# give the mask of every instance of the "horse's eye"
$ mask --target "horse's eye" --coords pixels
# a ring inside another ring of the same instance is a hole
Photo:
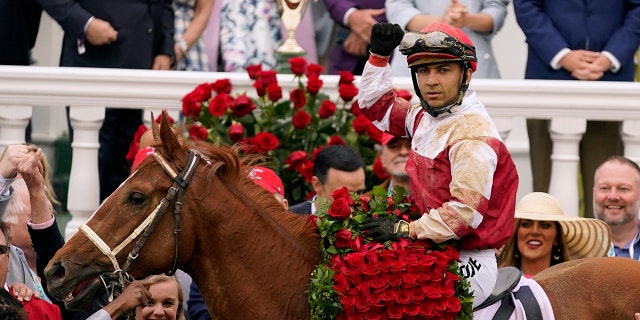
[[[145,201],[145,197],[142,193],[136,192],[134,192],[129,195],[128,203],[135,205],[139,205],[143,203]]]

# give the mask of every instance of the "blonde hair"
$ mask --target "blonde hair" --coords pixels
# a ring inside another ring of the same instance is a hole
[[[164,274],[158,274],[156,275],[151,275],[146,278],[149,282],[151,284],[166,282],[174,282],[177,287],[178,291],[178,301],[177,320],[185,320],[184,307],[184,293],[181,286],[179,281],[178,281],[177,277],[173,276],[168,276]]]

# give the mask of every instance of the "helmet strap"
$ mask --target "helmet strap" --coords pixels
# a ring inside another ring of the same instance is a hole
[[[450,109],[457,105],[460,105],[467,90],[469,85],[466,83],[467,77],[467,71],[470,66],[469,65],[468,61],[463,61],[461,65],[463,72],[458,98],[455,102],[445,107],[436,109],[432,108],[428,103],[423,97],[420,88],[418,84],[416,73],[417,68],[411,66],[411,73],[414,90],[419,98],[421,106],[428,114],[434,118],[437,118],[440,114],[451,113]]]

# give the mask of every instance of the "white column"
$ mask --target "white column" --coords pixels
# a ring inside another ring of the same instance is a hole
[[[553,148],[551,159],[552,163],[552,169],[549,193],[553,195],[560,201],[563,210],[566,215],[578,216],[579,212],[578,173],[579,175],[579,144],[586,129],[586,119],[574,118],[552,118],[550,129]]]
[[[25,130],[32,115],[32,107],[29,105],[0,105],[0,155],[7,146],[14,144],[25,144]]]
[[[68,240],[72,235],[76,233],[80,225],[86,222],[93,213],[99,207],[99,186],[98,157],[99,141],[98,136],[100,128],[104,119],[105,111],[105,107],[86,107],[72,106],[70,109],[70,119],[74,132],[72,145],[72,165],[70,175],[68,195],[68,203],[67,208],[73,218],[66,224],[65,237]]]
[[[622,132],[622,139],[624,143],[624,155],[628,158],[637,163],[640,163],[640,120],[627,120],[623,121]]]

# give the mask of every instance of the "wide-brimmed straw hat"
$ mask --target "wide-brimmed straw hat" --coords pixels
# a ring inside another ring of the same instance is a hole
[[[549,194],[541,192],[534,192],[526,195],[517,203],[515,214],[515,218],[525,219],[539,221],[556,221],[560,224],[567,247],[572,259],[576,259],[592,257],[601,257],[606,255],[610,247],[611,239],[611,232],[609,226],[603,221],[596,219],[567,216],[564,213],[558,200],[553,196]]]

